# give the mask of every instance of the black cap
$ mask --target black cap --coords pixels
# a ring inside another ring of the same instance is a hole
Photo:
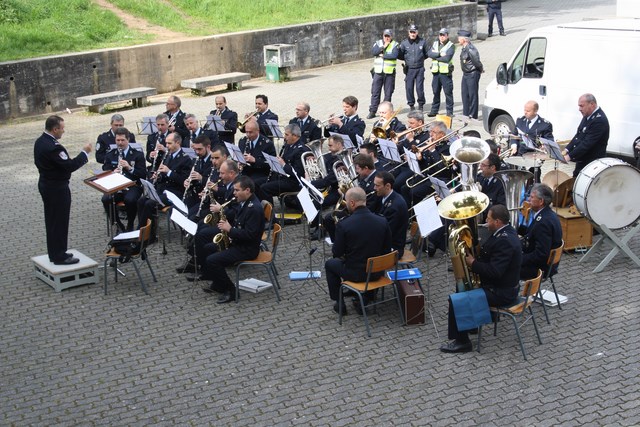
[[[466,30],[459,30],[457,34],[460,36],[470,38],[472,33]]]
[[[410,26],[409,24],[408,31],[416,31],[417,33],[418,29],[417,26],[415,24],[411,24]]]

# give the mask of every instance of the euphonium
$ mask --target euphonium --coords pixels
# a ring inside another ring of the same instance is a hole
[[[530,171],[514,170],[504,170],[496,172],[493,176],[501,181],[504,186],[505,191],[506,205],[509,212],[511,225],[515,228],[517,228],[519,224],[519,217],[522,204],[524,200],[525,188],[528,180],[534,177]]]
[[[467,190],[478,189],[475,185],[475,178],[478,174],[479,170],[479,164],[488,157],[491,152],[489,145],[483,139],[472,137],[464,137],[453,142],[450,146],[450,152],[453,158],[459,163],[461,172],[462,182],[463,189]]]
[[[489,199],[487,195],[478,191],[463,191],[451,195],[442,200],[438,206],[439,215],[444,218],[455,222],[449,226],[449,236],[448,243],[457,291],[463,291],[470,290],[480,285],[479,277],[473,273],[467,265],[465,259],[468,254],[477,257],[476,247],[478,242],[477,223],[476,218],[489,206]]]
[[[213,243],[218,245],[220,251],[228,249],[230,245],[230,240],[227,232],[221,230],[220,233],[216,234],[213,238]],[[222,221],[226,221],[226,217],[224,213],[224,209],[227,205],[233,201],[235,201],[235,197],[222,205],[221,205],[219,222]]]

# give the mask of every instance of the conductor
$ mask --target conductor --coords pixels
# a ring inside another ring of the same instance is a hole
[[[85,144],[82,151],[75,158],[71,159],[63,145],[58,141],[65,132],[65,124],[63,119],[55,114],[46,119],[44,132],[34,143],[34,162],[39,172],[38,188],[43,202],[48,256],[51,262],[57,265],[68,265],[78,263],[79,259],[66,252],[67,248],[71,195],[69,187],[69,180],[72,173],[88,162],[88,156],[92,149],[92,144]]]

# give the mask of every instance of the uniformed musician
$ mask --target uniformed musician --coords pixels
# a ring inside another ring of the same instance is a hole
[[[255,118],[259,126],[259,133],[266,138],[273,142],[273,136],[271,131],[266,121],[267,120],[273,120],[278,121],[278,115],[274,113],[269,109],[268,98],[266,95],[257,95],[255,98]],[[244,119],[247,119],[251,114],[247,114]],[[245,134],[246,132],[246,124],[245,126]]]
[[[297,124],[301,130],[300,140],[302,144],[306,144],[312,141],[320,139],[322,136],[321,128],[317,125],[317,121],[309,115],[310,109],[310,105],[306,102],[301,102],[296,105],[295,112],[295,117],[290,120],[288,124]]]
[[[184,182],[184,189],[183,200],[188,209],[188,217],[193,221],[198,213],[198,209],[200,202],[200,194],[204,189],[212,172],[212,168],[213,164],[211,158],[211,143],[209,139],[206,135],[202,134],[192,142],[192,147],[197,156],[191,170],[190,174]]]
[[[190,113],[185,115],[184,121],[189,133],[187,144],[185,144],[183,140],[183,146],[190,147],[199,135],[203,135],[208,138],[210,142],[210,146],[220,143],[218,133],[210,129],[203,129],[200,124],[195,115],[195,114]]]
[[[114,114],[111,118],[110,126],[111,126],[110,130],[99,135],[97,139],[95,157],[97,162],[103,164],[106,153],[111,149],[111,146],[116,144],[115,139],[115,130],[124,126],[124,117],[120,114]],[[133,133],[129,133],[129,142],[135,143],[135,136]]]
[[[333,116],[328,120],[328,124],[325,128],[324,133],[324,137],[329,137],[331,132],[349,136],[354,146],[358,147],[359,143],[358,138],[362,141],[366,125],[364,121],[357,115],[358,103],[358,99],[354,96],[346,96],[342,102],[343,116]]]
[[[78,263],[79,259],[66,252],[67,249],[71,195],[69,188],[69,181],[72,172],[78,169],[88,162],[88,158],[92,148],[92,144],[85,144],[82,150],[75,158],[70,159],[67,151],[58,141],[65,132],[65,126],[64,119],[54,114],[46,119],[44,132],[34,143],[34,161],[39,173],[38,188],[43,202],[48,256],[50,261],[57,265],[73,264]]]
[[[373,212],[383,216],[387,219],[391,231],[392,239],[392,250],[397,250],[399,259],[404,255],[409,218],[408,209],[404,198],[397,192],[393,190],[394,177],[391,173],[382,171],[376,174],[374,178],[374,190],[376,195],[374,208]]]
[[[126,231],[132,231],[137,212],[137,203],[142,194],[142,188],[139,180],[146,178],[147,174],[145,163],[144,155],[141,151],[131,148],[129,141],[129,132],[125,127],[120,127],[115,130],[115,142],[116,148],[106,153],[102,169],[106,171],[116,170],[132,181],[136,181],[136,185],[129,187],[114,194],[110,195],[105,194],[102,198],[102,202],[107,213],[113,213],[113,207],[119,202],[123,201],[125,206],[127,217],[127,226],[122,228]]]
[[[244,154],[244,158],[247,163],[242,169],[242,174],[251,178],[255,185],[254,191],[267,181],[269,174],[270,168],[263,155],[265,153],[275,156],[276,154],[275,147],[272,141],[260,134],[258,122],[254,119],[250,119],[245,126],[245,136],[241,138],[238,144],[240,151]]]
[[[410,131],[401,137],[394,140],[398,147],[399,153],[403,159],[405,149],[414,151],[416,146],[424,143],[429,139],[429,134],[424,123],[424,115],[422,111],[410,111],[407,116],[407,124]],[[408,179],[414,175],[407,162],[399,166],[392,171],[395,177],[394,190],[400,192]]]
[[[216,109],[209,112],[211,115],[220,117],[224,126],[224,131],[219,131],[218,133],[220,140],[233,144],[238,125],[238,114],[227,107],[227,102],[225,97],[220,95],[215,97],[215,101]]]
[[[526,135],[535,145],[539,137],[542,138],[553,140],[553,127],[551,123],[538,115],[539,104],[535,101],[531,100],[525,103],[524,110],[524,115],[516,120],[516,133]],[[523,155],[524,153],[534,151],[534,149],[527,147],[527,144],[520,138],[510,138],[511,155]]]
[[[189,146],[188,142],[189,132],[184,122],[185,114],[181,109],[181,101],[179,97],[172,95],[167,99],[166,106],[167,110],[164,114],[168,116],[168,132],[176,132],[182,137],[182,146],[188,148]]]
[[[399,134],[407,129],[405,125],[396,117],[394,117],[394,108],[392,103],[388,101],[385,101],[379,104],[377,112],[379,119],[374,123],[373,128],[381,128],[385,129],[385,135],[384,139],[390,139],[392,133]],[[372,131],[369,138],[369,142],[377,143],[377,138]]]
[[[146,159],[149,164],[149,172],[154,172],[161,163],[166,149],[166,138],[169,133],[168,128],[168,117],[164,114],[160,114],[156,116],[156,123],[157,131],[147,137],[146,152]]]

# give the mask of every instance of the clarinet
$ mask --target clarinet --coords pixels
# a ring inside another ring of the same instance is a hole
[[[116,173],[118,173],[124,175],[124,170],[120,164],[120,160],[124,160],[124,153],[122,149],[118,149],[118,165],[116,168]]]
[[[156,171],[159,166],[158,161],[157,163],[159,151],[158,148],[158,144],[162,144],[161,143],[162,134],[158,132],[158,136],[156,140],[156,143],[154,147],[154,151],[156,154],[153,160],[151,171],[151,175],[152,174]]]
[[[210,195],[210,189],[208,184],[211,182],[211,174],[208,179],[202,194],[201,197],[198,209],[196,215],[196,217],[199,221],[200,217],[200,213],[203,207],[206,200]],[[219,185],[222,180],[223,179],[220,179],[214,183],[215,186]]]
[[[160,175],[156,170],[156,175],[152,182],[153,182],[154,186],[155,185],[160,177]],[[168,159],[171,157],[168,155],[166,155],[161,163],[162,164],[167,165],[168,163]]]
[[[192,175],[194,172],[197,165],[200,160],[199,156],[198,158],[195,159],[189,175],[187,181],[187,185],[183,194],[182,201],[184,202],[186,198],[187,194],[192,187]]]

